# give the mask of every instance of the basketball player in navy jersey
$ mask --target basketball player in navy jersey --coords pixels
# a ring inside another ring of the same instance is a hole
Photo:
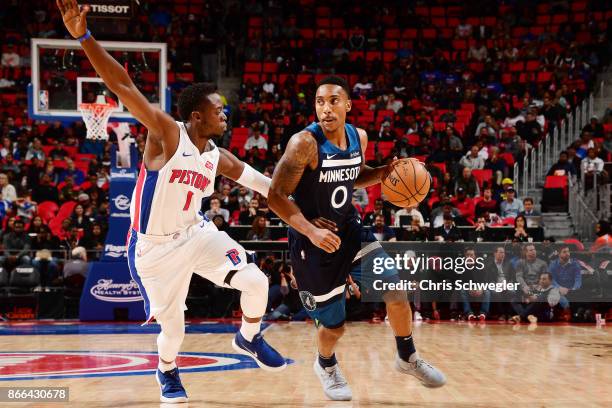
[[[285,152],[275,169],[268,199],[270,208],[290,226],[288,234],[291,259],[302,303],[317,325],[318,356],[314,363],[314,369],[328,398],[335,400],[350,400],[353,394],[338,366],[334,352],[335,346],[344,332],[346,279],[349,275],[365,284],[371,273],[361,275],[360,258],[386,255],[370,231],[363,228],[358,214],[352,204],[353,188],[364,188],[381,182],[387,167],[371,168],[363,163],[368,141],[366,132],[345,122],[347,113],[352,109],[346,80],[332,75],[318,84],[315,101],[318,120],[291,137]],[[420,358],[413,344],[411,310],[405,291],[388,291],[384,295],[388,317],[396,339],[397,353],[395,365],[398,371],[415,376],[427,387],[439,387],[445,384],[446,378],[441,372]],[[397,270],[387,270],[381,275],[384,281],[399,282]],[[362,248],[362,242],[371,242]]]
[[[233,288],[241,291],[242,324],[231,345],[237,352],[252,357],[260,367],[269,371],[281,371],[287,366],[284,358],[264,340],[260,330],[262,316],[265,312],[268,295],[268,279],[255,264],[249,263],[245,250],[199,211],[199,203],[214,192],[214,179],[219,173],[266,196],[271,181],[224,149],[218,148],[212,139],[223,135],[227,125],[221,98],[212,84],[195,84],[183,89],[178,101],[179,113],[183,120],[178,122],[158,107],[150,104],[134,84],[125,70],[93,37],[86,26],[87,5],[81,11],[76,0],[56,0],[66,27],[72,36],[79,41],[91,64],[107,86],[148,130],[141,169],[131,203],[132,224],[128,236],[128,265],[133,279],[138,284],[143,297],[148,322],[154,317],[162,328],[157,340],[159,361],[156,379],[160,387],[160,401],[168,403],[187,402],[188,398],[180,378],[176,361],[184,336],[184,308],[191,278],[194,272],[221,287]]]

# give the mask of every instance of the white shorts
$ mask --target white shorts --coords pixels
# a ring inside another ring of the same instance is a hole
[[[230,271],[243,269],[248,263],[244,248],[224,232],[219,231],[211,221],[202,222],[169,236],[154,236],[142,234],[132,230],[128,237],[128,262],[131,276],[138,285],[143,296],[147,322],[155,317],[160,321],[167,312],[172,316],[178,311],[182,312],[186,309],[185,303],[192,275],[194,272],[217,285],[230,288],[224,281]]]

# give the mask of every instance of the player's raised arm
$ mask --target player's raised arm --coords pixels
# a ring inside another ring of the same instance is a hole
[[[227,177],[246,187],[256,191],[267,198],[268,196],[271,183],[271,179],[265,176],[253,168],[248,164],[238,159],[235,155],[223,148],[219,148],[220,154],[218,169],[218,173]]]
[[[117,95],[120,100],[128,109],[132,115],[148,129],[151,136],[158,139],[162,142],[165,154],[174,154],[178,144],[179,130],[173,119],[160,109],[150,104],[144,96],[136,87],[126,71],[93,37],[87,29],[86,15],[90,7],[85,5],[81,11],[76,0],[55,0],[60,11],[66,28],[74,38],[79,40],[86,55],[97,73],[111,91]]]
[[[327,229],[319,228],[306,219],[300,209],[289,197],[295,190],[306,168],[316,161],[318,152],[316,140],[307,132],[301,132],[292,136],[281,159],[275,168],[268,197],[268,203],[273,212],[298,232],[310,239],[313,244],[329,253],[335,252],[341,246],[339,237]]]

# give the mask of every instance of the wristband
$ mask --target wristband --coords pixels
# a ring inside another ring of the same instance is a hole
[[[82,36],[76,39],[81,43],[86,40],[90,38],[91,38],[91,33],[89,29],[87,29],[86,33]]]

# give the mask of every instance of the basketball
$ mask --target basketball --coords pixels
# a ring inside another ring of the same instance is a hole
[[[425,199],[430,190],[431,180],[431,176],[423,164],[415,159],[401,159],[393,166],[392,170],[387,172],[383,178],[382,183],[382,191],[388,201],[399,207],[410,207],[415,206]]]

